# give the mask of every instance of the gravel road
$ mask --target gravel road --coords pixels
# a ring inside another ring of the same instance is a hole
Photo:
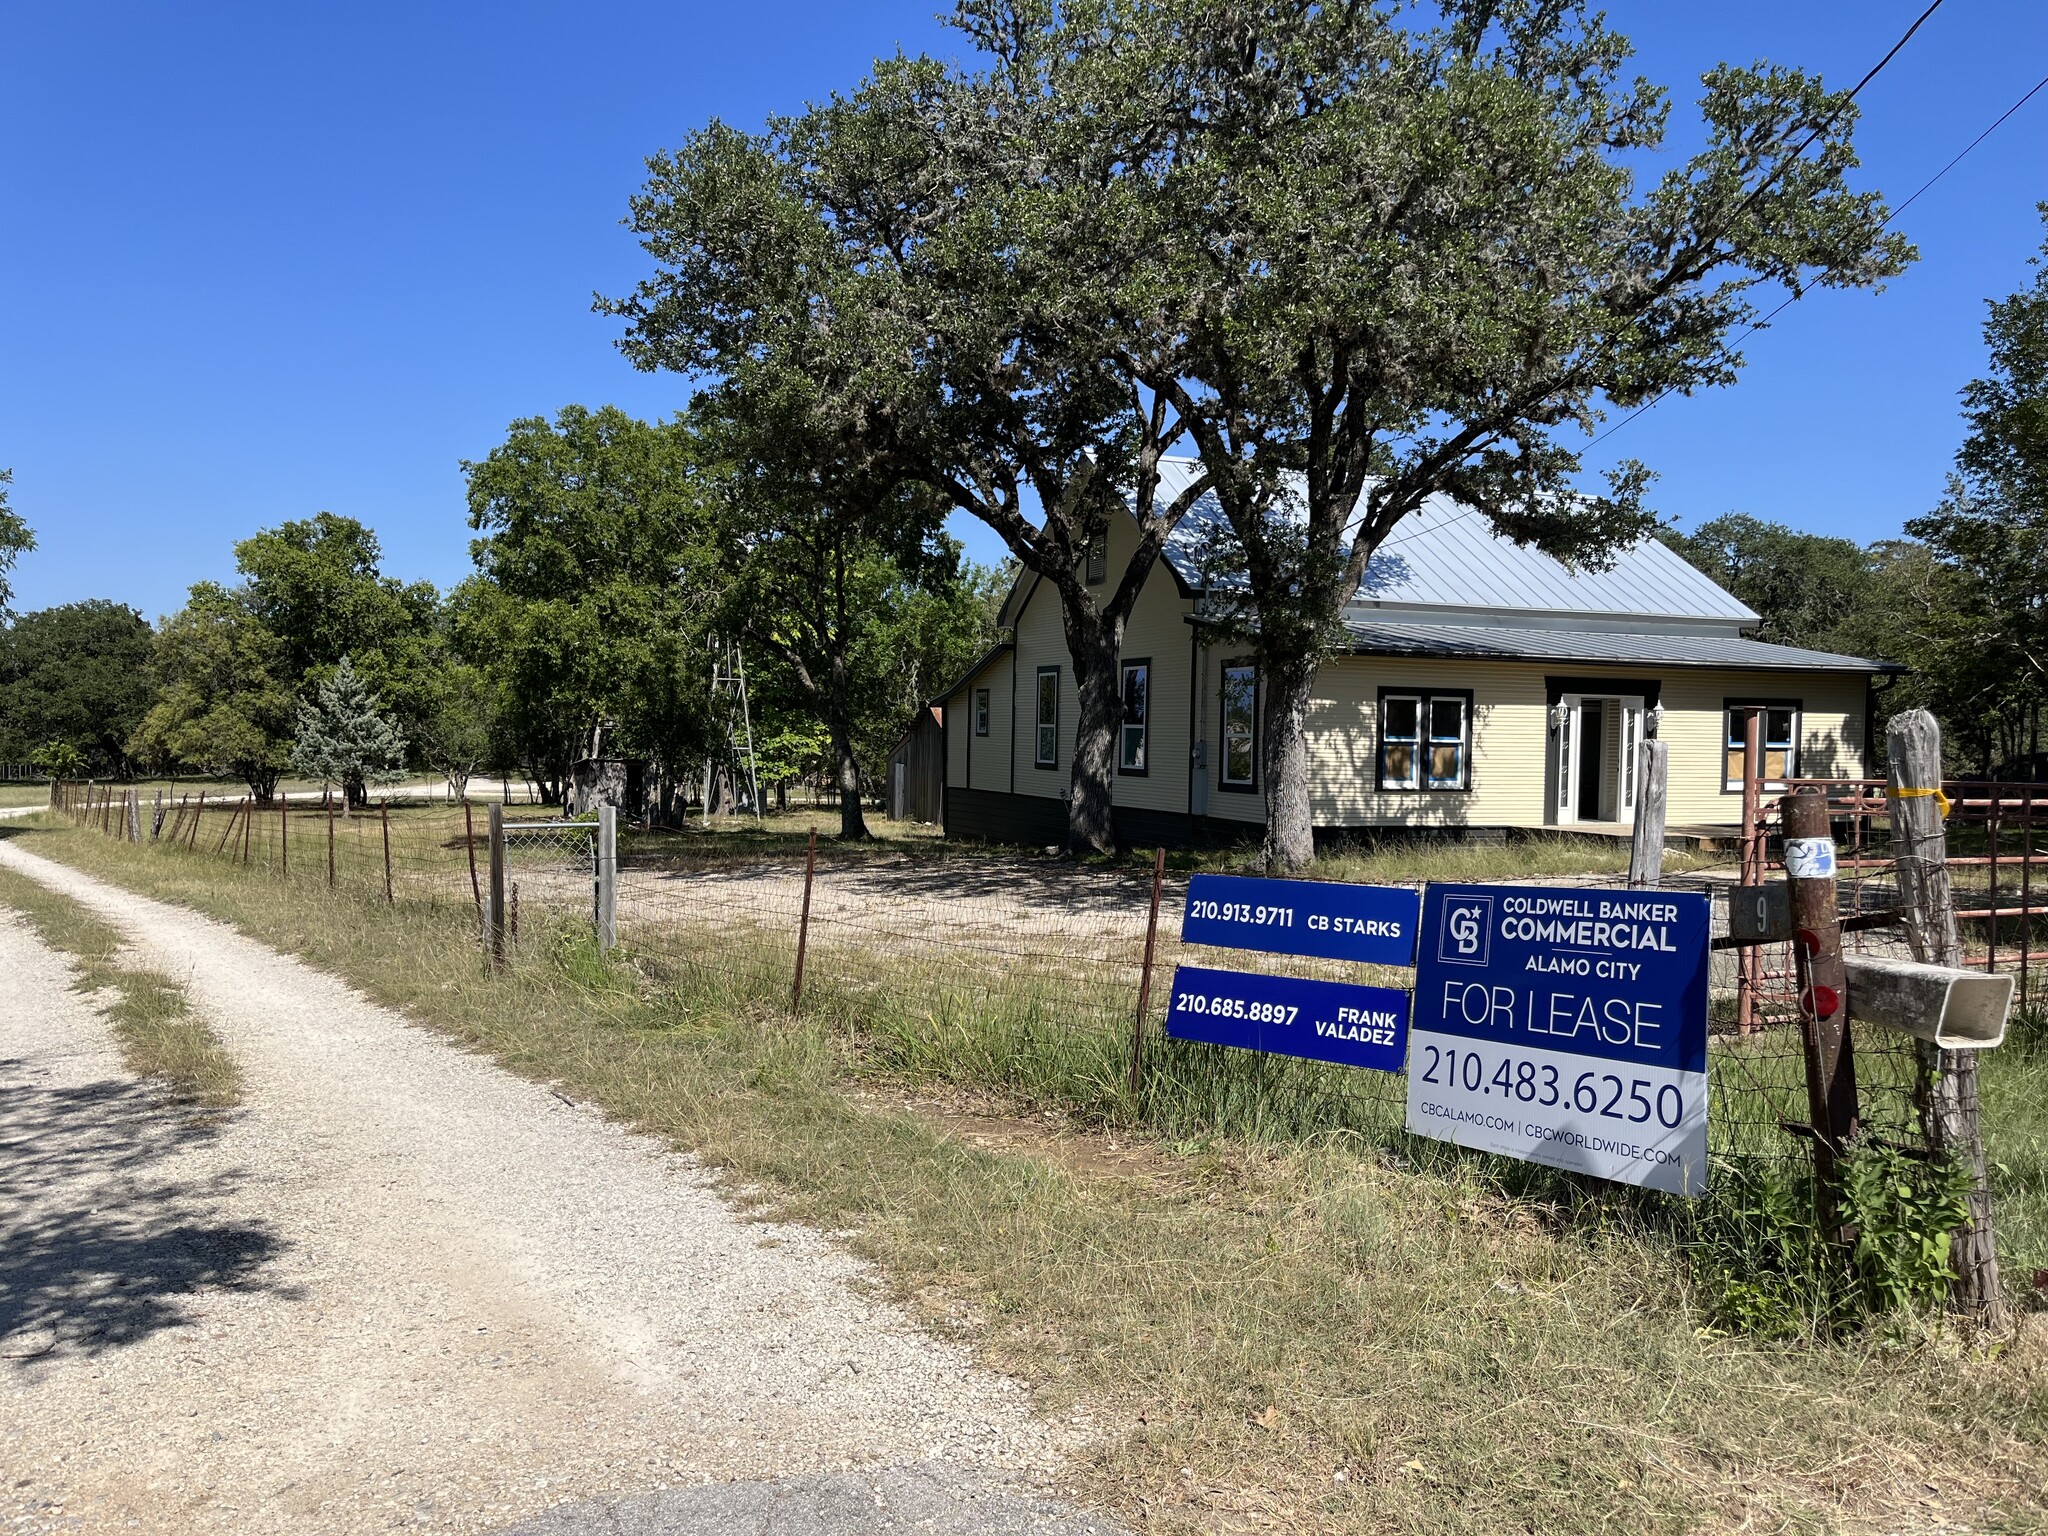
[[[862,1266],[811,1230],[738,1219],[692,1163],[457,1048],[326,976],[194,913],[126,893],[0,841],[0,861],[78,899],[123,930],[143,962],[177,979],[243,1065],[247,1103],[218,1124],[194,1125],[126,1074],[106,1028],[24,924],[0,908],[0,1532],[350,1533],[406,1530],[689,1533],[725,1529],[772,1532],[1108,1533],[1108,1523],[1045,1497],[1062,1455],[1087,1429],[1035,1418],[1027,1394],[871,1297]]]

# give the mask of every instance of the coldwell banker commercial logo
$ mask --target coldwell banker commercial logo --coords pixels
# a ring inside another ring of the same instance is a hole
[[[1488,962],[1494,903],[1492,896],[1466,896],[1446,900],[1442,910],[1439,947],[1439,959],[1447,963],[1484,967]]]

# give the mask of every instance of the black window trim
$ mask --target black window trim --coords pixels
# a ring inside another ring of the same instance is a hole
[[[977,737],[989,737],[992,718],[992,691],[988,688],[978,688],[973,691],[972,707],[973,711],[973,734]]]
[[[1803,741],[1806,711],[1803,698],[1779,697],[1734,697],[1724,696],[1721,709],[1721,725],[1716,757],[1721,794],[1739,796],[1744,792],[1741,783],[1729,788],[1725,759],[1729,748],[1728,736],[1729,716],[1736,709],[1792,708],[1796,713],[1793,746],[1794,760],[1792,765],[1796,771],[1803,752]],[[1777,781],[1762,779],[1760,785],[1766,787]],[[1795,779],[1800,776],[1795,772],[1788,777]]]
[[[1475,700],[1472,688],[1385,684],[1378,688],[1374,723],[1375,747],[1374,753],[1375,793],[1402,795],[1430,793],[1443,794],[1472,794],[1474,775]],[[1430,784],[1426,761],[1429,742],[1428,705],[1433,698],[1455,698],[1463,701],[1463,783],[1455,786]],[[1385,777],[1385,703],[1389,697],[1418,699],[1418,736],[1416,745],[1423,759],[1417,762],[1417,783],[1412,787],[1387,785]]]
[[[1149,777],[1150,749],[1150,701],[1152,696],[1151,661],[1149,656],[1120,658],[1119,671],[1119,714],[1117,744],[1117,776]],[[1146,714],[1141,726],[1144,733],[1143,767],[1133,769],[1124,766],[1123,739],[1125,724],[1122,718],[1124,688],[1128,680],[1128,671],[1133,668],[1144,668],[1146,675]]]
[[[1219,686],[1217,788],[1224,793],[1259,794],[1260,744],[1260,682],[1256,662],[1252,657],[1241,657],[1223,659],[1219,666]],[[1228,674],[1236,669],[1252,671],[1251,745],[1251,778],[1246,781],[1232,781],[1228,776],[1228,721],[1226,695]]]
[[[1060,667],[1056,665],[1041,665],[1036,668],[1034,689],[1034,754],[1033,767],[1041,769],[1058,769],[1058,760]],[[1053,751],[1050,758],[1042,758],[1038,754],[1046,721],[1041,716],[1043,697],[1043,679],[1048,676],[1054,678],[1053,699],[1053,714],[1050,723],[1053,729]]]

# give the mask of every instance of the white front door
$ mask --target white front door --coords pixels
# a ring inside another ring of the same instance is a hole
[[[1632,825],[1637,798],[1644,720],[1644,700],[1639,696],[1566,694],[1559,700],[1559,714],[1554,719],[1554,812],[1557,825],[1596,821],[1617,825]]]

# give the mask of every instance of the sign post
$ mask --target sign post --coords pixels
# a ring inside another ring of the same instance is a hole
[[[1425,895],[1408,1070],[1407,1126],[1411,1132],[1527,1161],[1694,1197],[1704,1191],[1707,1174],[1708,900],[1696,893],[1432,884]]]

